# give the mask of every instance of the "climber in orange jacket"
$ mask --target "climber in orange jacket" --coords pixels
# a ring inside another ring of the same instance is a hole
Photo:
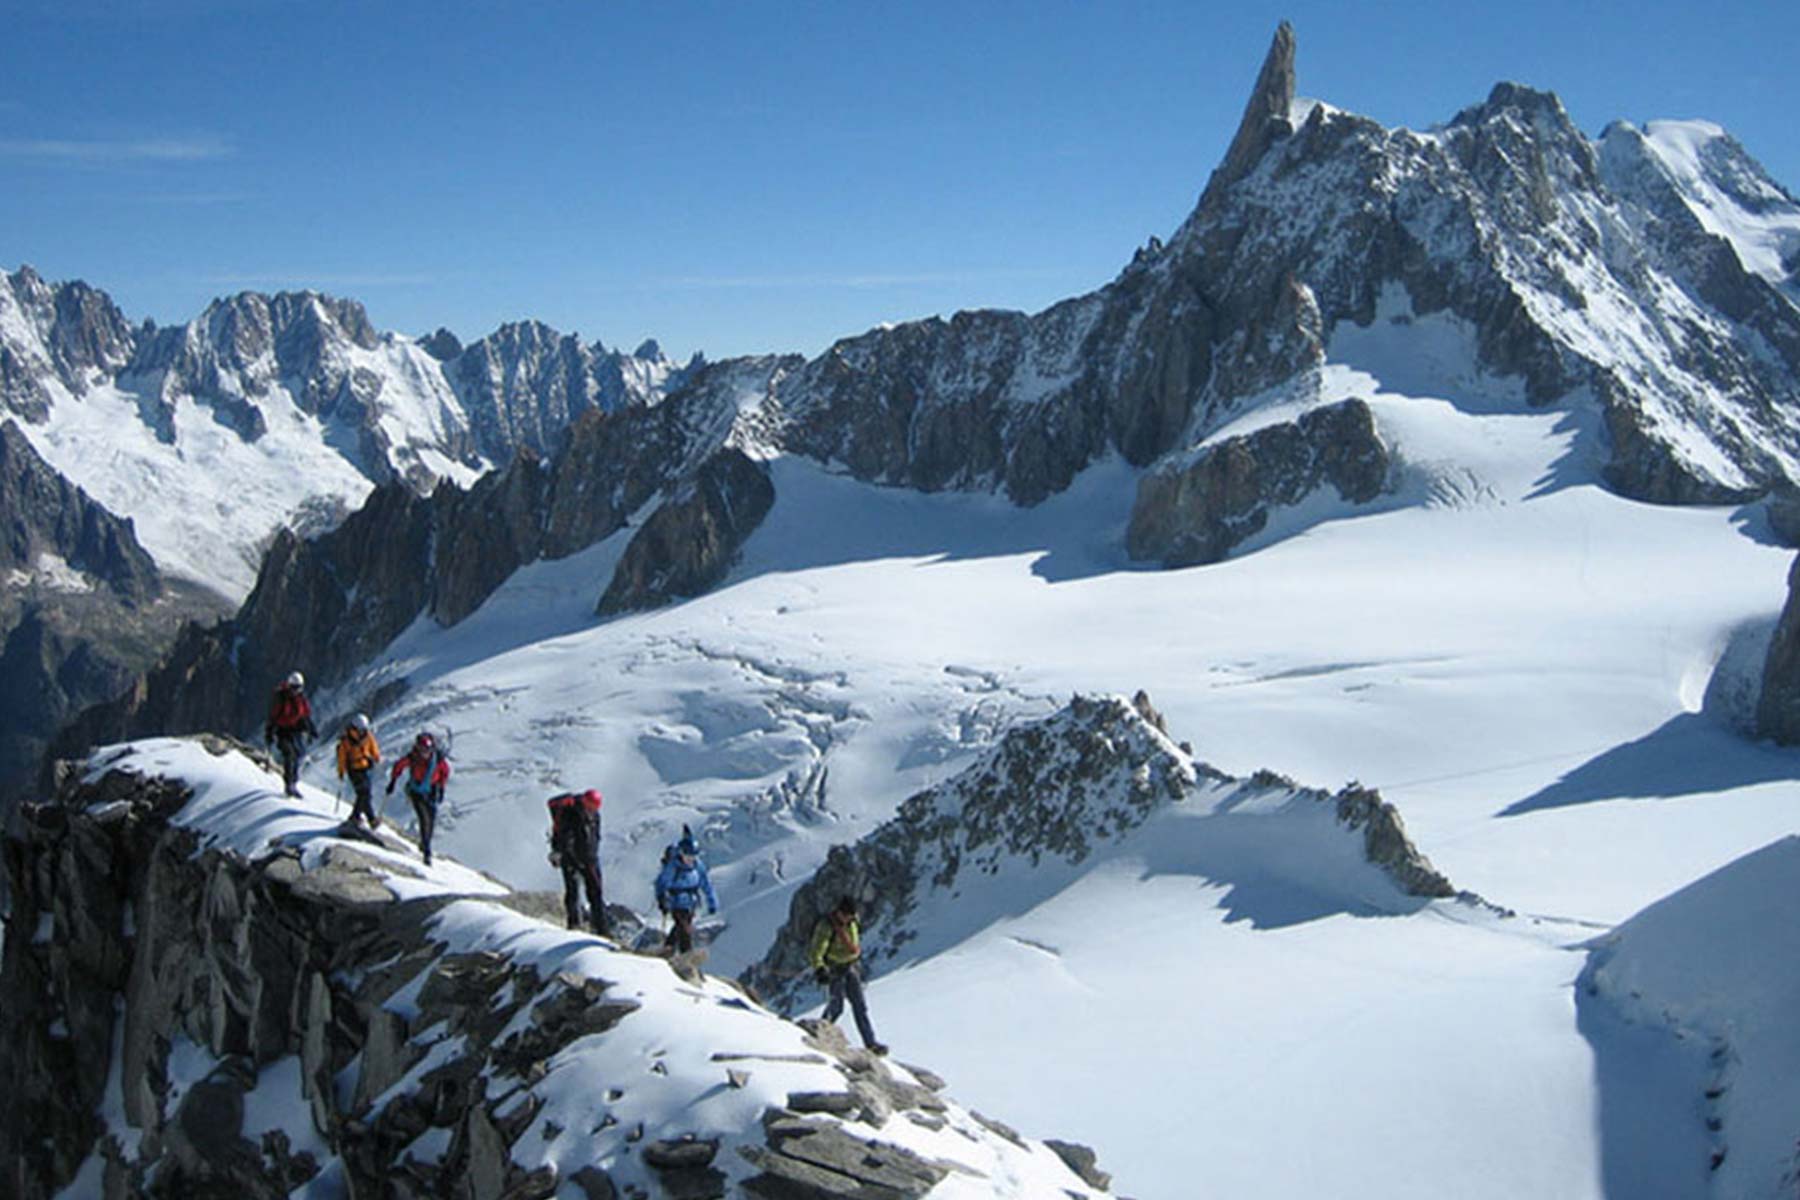
[[[366,715],[357,713],[348,722],[337,743],[337,774],[340,779],[348,777],[353,788],[355,799],[350,819],[352,823],[365,820],[371,830],[380,828],[380,819],[372,807],[370,771],[381,759],[379,746]]]

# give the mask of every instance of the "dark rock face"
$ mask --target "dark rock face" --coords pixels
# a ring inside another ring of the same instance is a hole
[[[1222,561],[1236,544],[1264,529],[1273,508],[1295,504],[1329,484],[1346,503],[1367,504],[1386,490],[1392,463],[1366,402],[1353,399],[1306,412],[1296,422],[1277,424],[1208,446],[1187,463],[1147,473],[1141,480],[1127,535],[1127,550],[1135,560],[1155,560],[1169,568]]]
[[[1346,835],[1360,832],[1364,858],[1386,877],[1397,897],[1422,900],[1458,894],[1407,839],[1398,813],[1374,792],[1353,783],[1336,794],[1304,788],[1270,772],[1237,780],[1193,759],[1153,723],[1154,706],[1142,692],[1136,700],[1077,696],[1051,717],[1014,727],[991,752],[952,779],[906,800],[895,818],[853,845],[834,847],[814,876],[795,891],[788,916],[766,956],[742,975],[744,983],[771,1002],[797,1000],[813,928],[844,895],[857,898],[863,931],[863,961],[874,970],[898,957],[923,933],[916,913],[928,900],[1003,870],[1028,871],[1047,859],[1073,865],[1087,860],[1103,843],[1123,838],[1170,805],[1192,798],[1203,789],[1219,790],[1218,814],[1277,798],[1304,811],[1324,813]]]
[[[130,521],[118,519],[42,461],[15,422],[0,423],[0,570],[33,570],[39,554],[52,554],[108,587],[122,604],[142,605],[162,592],[162,582],[153,562],[137,541]]]
[[[1763,672],[1761,691],[1756,714],[1756,727],[1759,735],[1786,745],[1800,744],[1800,558],[1796,560],[1788,575],[1788,596],[1771,640]]]
[[[1293,131],[1289,119],[1295,92],[1295,41],[1292,27],[1284,20],[1278,27],[1247,104],[1238,129],[1223,161],[1208,184],[1208,193],[1227,188],[1252,170],[1274,141]]]
[[[709,458],[678,495],[659,508],[632,539],[597,609],[601,615],[652,607],[674,599],[698,596],[721,582],[745,540],[757,528],[774,503],[774,488],[765,470],[738,449],[728,447]]]
[[[456,359],[463,353],[464,347],[456,335],[446,328],[440,327],[435,333],[419,339],[418,344],[434,358],[441,362],[446,362]]]
[[[168,586],[136,539],[130,522],[115,517],[42,461],[14,420],[0,424],[0,682],[0,805],[31,788],[43,750],[60,725],[85,708],[117,697],[169,642],[183,617],[215,612],[218,605],[185,589]]]
[[[349,842],[277,837],[252,860],[222,847],[182,818],[192,798],[186,784],[103,764],[70,764],[52,801],[24,809],[5,842],[13,921],[0,966],[0,1068],[19,1103],[0,1126],[0,1189],[16,1200],[49,1200],[98,1157],[108,1196],[280,1198],[315,1180],[355,1195],[472,1200],[548,1200],[570,1182],[586,1197],[727,1195],[727,1163],[748,1195],[815,1197],[920,1196],[975,1154],[1010,1154],[1007,1145],[979,1146],[983,1123],[936,1095],[936,1077],[850,1048],[837,1028],[814,1022],[797,1031],[712,980],[700,1009],[693,986],[645,981],[637,959],[590,940],[579,968],[457,935],[436,923],[454,901],[463,913],[495,899],[461,897],[414,879],[416,900],[396,899],[392,856],[376,859]],[[696,1135],[681,1112],[622,1126],[617,1104],[656,1072],[612,1073],[581,1054],[625,1037],[627,1058],[661,1057],[667,1035],[634,1032],[640,1014],[679,1005],[683,1025],[749,1034],[756,1051],[726,1042],[709,1055],[724,1087],[749,1088],[768,1065],[806,1064],[812,1080],[835,1081],[833,1119],[803,1115],[805,1096],[761,1085],[762,1118]],[[878,1132],[896,1118],[917,1125],[914,1135],[943,1131],[948,1162],[892,1144]],[[580,1137],[595,1161],[557,1146],[570,1116],[556,1095],[579,1095]],[[199,742],[215,756],[246,754],[272,773],[275,765],[243,745],[207,736]],[[1091,1166],[1057,1194],[1104,1200]],[[627,988],[591,973],[597,957],[635,972]],[[291,1113],[270,1129],[252,1111]],[[794,1052],[768,1053],[772,1032]]]

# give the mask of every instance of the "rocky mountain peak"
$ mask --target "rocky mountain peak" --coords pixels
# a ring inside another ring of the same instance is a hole
[[[419,339],[418,344],[438,362],[447,362],[456,358],[462,354],[464,347],[456,335],[446,328],[441,327],[433,333]]]
[[[1573,133],[1573,127],[1559,97],[1552,91],[1539,89],[1513,81],[1502,81],[1495,84],[1484,102],[1460,110],[1449,123],[1449,127],[1482,125],[1504,113],[1518,113],[1534,120],[1541,119],[1565,126]]]
[[[1206,190],[1208,194],[1230,186],[1250,171],[1274,141],[1293,131],[1290,119],[1296,84],[1294,31],[1285,19],[1278,26],[1246,105],[1241,121],[1221,165],[1215,170]]]
[[[85,394],[94,383],[122,368],[132,356],[137,333],[106,294],[81,281],[49,285],[30,265],[22,265],[16,272],[0,276],[0,328],[10,327],[11,336],[0,336],[0,408],[37,423],[43,420],[58,388],[76,397]]]

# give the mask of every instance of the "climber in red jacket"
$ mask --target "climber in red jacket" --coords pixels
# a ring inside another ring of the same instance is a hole
[[[289,674],[273,695],[264,731],[266,744],[272,742],[276,744],[281,758],[285,795],[298,797],[297,779],[306,739],[317,737],[317,729],[313,721],[309,702],[304,693],[304,678],[298,670]]]

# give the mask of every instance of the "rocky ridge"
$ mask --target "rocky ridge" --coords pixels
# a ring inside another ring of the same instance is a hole
[[[403,842],[345,837],[324,810],[279,800],[270,765],[243,746],[207,738],[118,748],[68,772],[51,802],[26,808],[7,841],[14,919],[0,976],[0,1069],[29,1103],[0,1127],[7,1194],[33,1200],[73,1187],[83,1195],[283,1197],[308,1182],[347,1195],[526,1200],[754,1196],[775,1200],[922,1196],[953,1175],[963,1195],[1103,1197],[1106,1186],[1083,1147],[1034,1142],[945,1098],[937,1076],[850,1049],[833,1026],[783,1023],[726,981],[673,974],[666,963],[511,913],[499,886],[447,862],[424,870]]]
[[[991,751],[949,780],[906,800],[894,818],[854,844],[834,847],[813,877],[795,890],[786,920],[767,955],[743,975],[744,982],[772,1001],[793,1001],[804,977],[811,931],[842,895],[859,899],[865,962],[875,971],[945,948],[958,937],[957,898],[996,879],[1016,908],[1021,896],[1071,881],[1073,870],[1162,816],[1185,811],[1205,820],[1263,820],[1276,841],[1293,840],[1297,827],[1267,820],[1273,814],[1296,819],[1305,835],[1331,845],[1352,836],[1358,842],[1355,893],[1342,902],[1355,911],[1408,911],[1426,902],[1459,895],[1407,838],[1399,813],[1375,792],[1353,783],[1335,793],[1305,787],[1267,771],[1243,780],[1218,772],[1172,741],[1147,694],[1133,698],[1076,696],[1058,713],[1012,728]],[[1327,886],[1299,877],[1296,886]]]

